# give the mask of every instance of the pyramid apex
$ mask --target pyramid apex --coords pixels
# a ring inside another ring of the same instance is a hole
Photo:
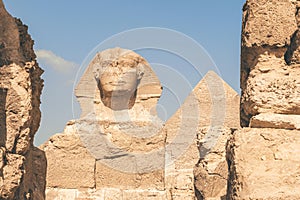
[[[215,71],[211,70],[210,70],[204,75],[203,79],[206,79],[210,77],[218,78],[223,80]]]
[[[223,79],[219,74],[214,71],[210,70],[211,71],[208,71],[196,86],[195,88],[198,88],[202,86],[203,84],[214,83],[216,84],[218,82],[220,85],[222,82],[222,87],[229,92],[229,91],[234,94],[236,94],[238,95],[237,91],[236,91],[226,82]]]

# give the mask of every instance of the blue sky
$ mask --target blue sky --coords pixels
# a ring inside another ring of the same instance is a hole
[[[240,34],[241,30],[242,8],[245,0],[225,1],[202,1],[198,0],[184,1],[160,1],[156,0],[150,1],[93,0],[87,1],[53,0],[49,1],[31,0],[22,1],[10,0],[4,0],[7,10],[14,16],[22,19],[23,23],[29,26],[29,32],[35,41],[35,49],[38,55],[40,65],[45,71],[43,77],[45,84],[42,96],[42,122],[34,142],[37,146],[45,141],[52,135],[62,131],[67,121],[73,118],[72,104],[73,86],[76,74],[81,64],[94,47],[111,36],[130,29],[146,27],[158,27],[176,30],[190,37],[199,43],[209,54],[218,68],[220,76],[239,93]],[[193,86],[199,81],[201,77],[188,77],[188,68],[184,68],[185,63],[163,52],[154,52],[140,51],[139,53],[147,59],[149,63],[160,63],[175,68],[187,78]],[[170,80],[169,76],[157,74],[161,79]],[[169,114],[173,113],[179,105],[174,105]]]

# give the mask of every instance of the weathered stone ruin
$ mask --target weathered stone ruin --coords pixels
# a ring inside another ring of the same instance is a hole
[[[97,199],[195,199],[195,193],[194,170],[197,175],[196,190],[208,197],[215,197],[219,195],[226,196],[226,186],[227,166],[225,154],[225,144],[231,132],[230,128],[239,128],[239,96],[213,72],[209,72],[198,84],[178,111],[164,124],[156,115],[155,107],[162,92],[160,82],[146,61],[139,55],[129,50],[114,48],[98,53],[87,68],[78,85],[75,92],[82,109],[81,119],[69,121],[64,132],[53,136],[41,147],[46,153],[48,161],[47,184],[47,199],[82,199],[86,198]],[[199,143],[208,148],[217,148],[200,162]],[[208,135],[219,138],[217,145],[209,143]],[[205,180],[210,185],[204,188],[200,182]],[[125,99],[122,95],[123,90],[130,93]],[[219,186],[215,190],[214,184]],[[205,140],[207,145],[201,143]],[[118,105],[123,105],[121,110]],[[223,107],[223,113],[219,114]],[[225,179],[219,178],[224,175]],[[212,162],[207,164],[207,160]]]
[[[23,199],[30,200],[43,200],[45,197],[45,190],[46,182],[45,178],[46,170],[46,160],[44,152],[33,146],[33,142],[34,136],[39,126],[41,114],[39,109],[40,101],[40,96],[43,85],[43,81],[40,77],[43,71],[38,65],[33,49],[33,41],[27,31],[27,26],[23,25],[21,21],[12,17],[5,9],[2,0],[0,0],[0,121],[0,199],[15,200]]]
[[[120,200],[164,199],[173,200],[189,199],[208,200],[276,200],[283,199],[296,200],[300,199],[300,63],[299,51],[300,2],[296,0],[247,0],[243,10],[241,61],[241,97],[232,89],[214,72],[209,71],[196,86],[175,114],[166,122],[162,122],[157,115],[156,106],[163,89],[157,77],[146,60],[133,51],[119,48],[108,49],[96,54],[78,83],[75,93],[81,108],[81,118],[68,121],[63,133],[56,134],[38,149],[33,146],[34,135],[38,128],[40,119],[39,103],[43,83],[40,77],[43,71],[38,67],[32,47],[33,42],[27,32],[27,27],[7,13],[1,0],[0,1],[0,199],[15,200],[23,199],[30,200],[84,200]]]
[[[291,118],[299,121],[300,108],[299,101],[299,86],[300,82],[299,77],[299,64],[297,64],[298,30],[297,18],[298,12],[298,1],[286,0],[260,1],[259,2],[248,0],[244,6],[242,31],[241,64],[241,87],[242,91],[241,104],[241,123],[243,127],[249,127],[263,128],[267,127],[274,128],[289,128],[293,124],[288,125]]]
[[[284,199],[295,200],[300,198],[300,134],[299,130],[300,120],[300,88],[299,41],[299,1],[289,0],[282,0],[262,1],[248,0],[244,6],[243,13],[241,69],[241,87],[242,91],[241,104],[241,124],[244,128],[235,132],[228,145],[227,159],[229,164],[228,199]]]

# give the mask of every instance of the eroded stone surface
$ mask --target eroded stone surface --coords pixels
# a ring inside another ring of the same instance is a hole
[[[75,131],[74,122],[68,124],[66,129],[64,133],[54,135],[44,144],[40,148],[44,150],[46,154],[47,160],[47,187],[60,188],[72,188],[76,189],[85,188],[95,188],[95,175],[94,173],[96,160],[88,151],[82,143],[79,136],[75,134],[72,130]]]
[[[1,121],[0,128],[1,134],[0,138],[1,154],[1,158],[0,199],[22,199],[41,200],[45,198],[45,179],[46,161],[44,153],[33,146],[34,135],[39,127],[41,113],[39,109],[40,101],[40,96],[43,85],[43,81],[40,77],[43,71],[38,65],[35,59],[36,57],[33,50],[33,41],[27,31],[27,26],[23,25],[21,21],[12,17],[5,9],[2,0],[0,2],[0,69],[0,117]]]
[[[235,131],[227,146],[227,160],[229,168],[227,199],[249,200],[254,199],[260,200],[264,199],[300,199],[299,188],[300,181],[299,176],[300,172],[299,157],[300,146],[299,128],[300,105],[299,58],[299,1],[293,0],[278,0],[264,1],[247,0],[243,10],[241,66],[241,87],[242,91],[241,104],[241,125],[246,128]]]
[[[215,127],[215,131],[220,132],[220,136],[216,142],[215,146],[211,150],[203,159],[200,159],[194,169],[195,183],[195,187],[197,191],[197,198],[201,200],[210,199],[225,199],[226,195],[227,188],[228,166],[226,160],[226,147],[227,141],[231,135],[231,129],[224,127]],[[209,128],[203,128],[197,138],[202,138],[208,132]],[[199,146],[203,145],[202,144],[200,139]]]
[[[230,141],[228,147],[227,157],[229,165],[229,178],[228,199],[235,199],[243,200],[254,199],[271,199],[269,200],[290,199],[295,200],[300,198],[300,193],[298,189],[300,185],[300,132],[296,130],[273,129],[263,128],[265,129],[250,128],[246,128],[235,132],[233,137]]]
[[[293,129],[300,130],[300,115],[287,115],[281,114],[265,113],[261,113],[263,114],[259,114],[251,118],[250,125],[250,127],[255,128],[268,128],[287,129]]]
[[[247,82],[247,87],[244,88],[243,93],[241,105],[243,114],[247,113],[248,117],[247,120],[250,120],[252,116],[262,113],[291,114],[297,115],[300,114],[299,106],[300,104],[300,82],[298,77],[300,76],[300,66],[295,65],[293,66],[287,66],[282,59],[278,58],[274,55],[270,55],[267,53],[258,58],[259,61],[256,66],[256,69],[252,69],[249,75]],[[242,118],[242,122],[243,120],[246,118]]]
[[[209,72],[205,77],[194,89],[181,107],[165,124],[156,116],[155,107],[161,93],[161,87],[157,78],[145,60],[132,51],[116,48],[98,53],[87,69],[77,87],[76,92],[83,112],[80,119],[69,122],[65,129],[64,133],[53,136],[43,147],[47,155],[49,155],[48,170],[47,196],[52,198],[64,195],[69,191],[75,198],[126,199],[195,199],[194,180],[194,168],[199,161],[200,156],[199,149],[199,140],[204,141],[204,149],[209,151],[215,144],[212,139],[222,138],[223,149],[225,152],[225,140],[221,134],[211,134],[210,129],[200,132],[205,127],[213,126],[239,128],[239,97],[215,72]],[[129,92],[136,88],[136,97],[124,103],[125,107],[114,107],[112,103],[105,102],[114,100],[114,95],[102,94],[112,92],[121,93],[127,89]],[[124,66],[125,73],[130,70],[126,84],[121,81],[122,85],[117,82],[122,79],[122,72]],[[80,185],[85,178],[95,183],[85,187],[90,188],[89,192]],[[110,81],[102,80],[112,71],[114,79]],[[80,163],[80,171],[86,171],[86,174],[80,172],[75,173],[69,169],[75,168],[76,172]],[[90,156],[94,157],[95,165],[93,169],[88,163],[92,163]],[[79,157],[83,157],[79,163],[73,162]],[[84,190],[80,194],[71,189]],[[63,173],[60,179],[54,179]],[[139,69],[138,65],[142,65],[143,70]],[[79,153],[89,151],[90,155],[83,153]],[[219,158],[224,162],[225,156]],[[61,159],[60,164],[54,163]],[[216,197],[224,194],[218,193]],[[223,191],[227,185],[223,185]]]
[[[91,189],[66,189],[48,188],[47,191],[47,200],[61,200],[59,199],[68,200],[121,200],[119,199],[126,200],[163,200],[167,199],[167,196],[166,191],[156,191],[148,189],[134,190],[122,190],[114,188],[105,188],[97,190]]]
[[[124,172],[106,165],[100,161],[96,161],[96,170],[95,174],[96,186],[97,189],[106,188],[118,188],[124,190],[129,189],[133,190],[146,189],[160,190],[164,190],[164,170],[162,169],[155,170],[155,171],[139,173],[132,173]],[[124,162],[128,162],[131,160],[124,160]],[[133,163],[136,160],[132,160]]]
[[[133,89],[137,89],[136,93],[132,94],[132,91],[127,91],[130,95],[126,98],[128,107],[131,110],[135,111],[136,119],[143,118],[149,118],[147,111],[152,110],[152,114],[156,114],[154,109],[160,96],[161,96],[162,88],[158,79],[148,63],[141,56],[130,50],[118,48],[113,48],[97,53],[87,68],[80,80],[75,90],[75,94],[80,104],[81,110],[81,117],[83,117],[90,113],[95,112],[99,114],[102,118],[102,120],[108,119],[109,120],[116,120],[114,116],[114,110],[110,108],[112,103],[114,104],[118,102],[118,90],[122,89],[123,90],[132,83],[134,87]],[[115,79],[116,83],[110,83],[107,90],[114,90],[113,94],[106,94],[110,98],[105,98],[100,84],[100,77],[104,78],[104,82],[106,77],[111,77]],[[121,72],[123,70],[131,71],[127,69],[133,68],[136,76],[125,77]],[[116,70],[106,70],[111,67]],[[136,96],[131,100],[132,95]],[[127,78],[132,79],[124,81]],[[134,109],[132,107],[134,103]],[[125,107],[121,109],[127,109]]]
[[[164,191],[164,153],[156,154],[156,149],[164,151],[165,132],[161,131],[162,122],[156,115],[155,106],[161,94],[161,86],[157,78],[147,62],[140,56],[132,51],[116,48],[98,53],[87,69],[76,89],[76,94],[83,110],[81,119],[69,122],[63,134],[58,134],[52,137],[43,147],[46,153],[50,157],[48,165],[48,181],[47,185],[50,189],[56,187],[67,189],[88,187],[100,191],[106,187],[105,193],[110,193],[114,191],[120,191],[113,194],[104,194],[105,199],[123,199],[125,194],[134,198],[139,198],[143,195],[140,190]],[[119,104],[118,94],[125,92],[131,93],[134,89],[134,98],[125,102],[125,107],[115,107],[114,103]],[[125,84],[121,81],[124,74],[128,74]],[[63,174],[62,179],[57,179],[59,174]],[[87,185],[83,183],[85,179],[89,180]],[[74,174],[74,167],[79,172]],[[129,189],[133,192],[124,192]],[[61,160],[60,164],[54,164]]]
[[[241,106],[241,126],[248,126],[252,116],[262,113],[293,114],[300,114],[300,91],[298,55],[299,40],[298,25],[298,7],[296,2],[288,0],[272,1],[262,1],[248,0],[245,5],[243,11],[242,41],[241,64],[241,87],[242,91]]]
[[[93,70],[94,77],[97,82],[98,89],[100,90],[100,94],[102,102],[105,106],[110,108],[113,110],[117,110],[130,109],[135,104],[137,88],[144,74],[144,66],[147,67],[147,63],[145,59],[133,52],[128,50],[118,48],[116,49],[109,49],[96,55],[96,56],[91,63]]]
[[[256,46],[261,47],[265,45],[283,47],[290,43],[290,39],[291,35],[295,32],[297,28],[297,24],[295,16],[296,12],[296,8],[291,0],[276,0],[272,1],[266,0],[258,1],[252,0],[248,0],[244,6],[243,11],[243,22],[242,41],[242,45],[248,47],[252,47]]]
[[[205,76],[196,86],[180,108],[166,123],[164,128],[167,132],[166,149],[166,188],[171,192],[173,197],[179,199],[184,199],[186,193],[186,198],[195,198],[195,193],[202,192],[204,199],[215,198],[220,198],[225,195],[227,185],[223,178],[213,178],[218,176],[208,175],[208,173],[219,173],[226,177],[227,172],[225,158],[225,145],[230,133],[229,127],[234,128],[239,128],[239,95],[229,86],[214,72],[210,71]],[[208,187],[200,187],[204,180],[199,176],[208,176],[205,180]],[[213,166],[219,164],[226,169],[214,169]],[[212,192],[214,185],[218,185],[219,188]],[[216,147],[219,152],[219,157],[212,155],[216,155]],[[207,166],[213,168],[208,171]],[[203,164],[208,161],[212,162],[208,164]],[[201,160],[206,157],[208,160]]]
[[[36,57],[33,49],[32,51],[33,41],[30,36],[27,32],[28,27],[22,24],[20,20],[12,17],[6,10],[2,0],[0,2],[0,22],[2,30],[0,34],[0,66],[7,65],[14,63],[18,65],[23,65],[24,63],[33,61]]]

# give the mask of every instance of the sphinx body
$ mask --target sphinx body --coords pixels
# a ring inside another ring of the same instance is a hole
[[[82,111],[82,115],[76,126],[81,139],[96,159],[101,160],[106,164],[113,168],[118,168],[118,170],[133,173],[140,172],[149,167],[147,170],[162,169],[164,161],[164,147],[165,133],[161,130],[163,126],[163,121],[156,115],[156,105],[162,92],[162,88],[158,79],[145,59],[134,52],[126,49],[115,48],[103,51],[97,54],[91,62],[77,87],[76,94],[81,105]],[[137,163],[144,157],[144,153],[159,149],[154,155],[150,155],[149,162],[155,159],[161,160],[154,165],[146,162],[141,167]],[[85,77],[89,77],[89,83],[93,83],[87,87]],[[88,95],[81,95],[87,90],[93,92]],[[126,160],[138,160],[128,163]]]
[[[47,197],[52,198],[60,197],[65,191],[70,193],[77,187],[76,197],[85,198],[104,195],[103,199],[114,197],[118,199],[141,199],[148,196],[154,199],[172,199],[177,198],[194,199],[195,195],[194,178],[193,172],[195,165],[199,160],[199,141],[212,135],[220,132],[222,136],[208,159],[214,159],[214,153],[224,154],[226,139],[230,134],[230,130],[219,126],[223,124],[219,110],[226,102],[226,112],[225,125],[229,127],[238,127],[239,99],[237,94],[231,89],[213,72],[208,73],[202,81],[194,89],[177,112],[165,124],[156,115],[156,106],[162,92],[162,86],[147,61],[133,51],[118,48],[114,48],[97,53],[86,69],[77,86],[75,93],[81,108],[81,114],[80,119],[70,121],[65,128],[64,133],[55,135],[42,147],[46,152],[48,158],[47,189]],[[210,174],[219,173],[217,166],[226,166],[225,155],[206,168],[206,160],[202,160],[204,170],[199,169],[196,173],[197,177],[208,176],[215,176]],[[220,186],[217,190],[222,196],[226,188],[226,180],[219,177]],[[215,190],[214,184],[217,177],[212,177],[211,185],[210,189]],[[204,144],[205,150],[213,143],[208,139]],[[94,190],[81,192],[78,188],[89,188]],[[198,184],[198,189],[202,191],[202,184]],[[206,127],[211,125],[215,128]]]

